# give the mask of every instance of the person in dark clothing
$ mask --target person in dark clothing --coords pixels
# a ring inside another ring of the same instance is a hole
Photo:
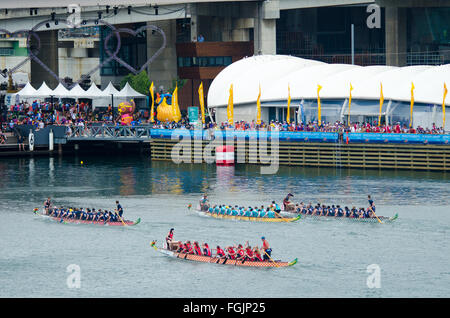
[[[116,207],[117,211],[117,212],[120,218],[122,218],[123,210],[122,206],[120,205],[119,201],[116,201],[117,209]]]

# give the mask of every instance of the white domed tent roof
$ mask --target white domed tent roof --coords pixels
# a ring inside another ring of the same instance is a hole
[[[278,101],[286,101],[288,94],[288,84],[292,99],[317,99],[317,84],[323,86],[319,96],[324,99],[345,99],[349,97],[350,83],[353,87],[352,95],[353,99],[379,100],[380,94],[380,83],[383,83],[383,93],[385,100],[409,101],[411,97],[411,85],[412,81],[415,87],[414,94],[415,102],[441,105],[443,96],[443,86],[445,82],[450,87],[450,65],[434,66],[415,66],[403,67],[381,66],[370,66],[364,67],[345,64],[329,64],[290,56],[276,55],[263,55],[242,59],[232,64],[219,73],[210,86],[208,93],[208,107],[227,106],[230,86],[233,83],[234,105],[256,103],[259,83],[262,87],[261,102]],[[450,106],[450,98],[446,98],[446,104]]]
[[[314,65],[320,65],[325,63],[288,56],[276,55],[262,55],[243,59],[231,64],[216,76],[209,89],[208,94],[208,105],[211,107],[222,105],[227,105],[230,85],[233,84],[234,104],[256,102],[256,98],[258,94],[259,84],[264,93],[273,85],[295,71]],[[270,100],[269,96],[265,96],[264,100]]]

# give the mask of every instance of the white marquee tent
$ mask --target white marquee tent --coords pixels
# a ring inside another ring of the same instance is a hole
[[[388,116],[387,105],[392,103],[391,112],[398,104],[397,111],[407,108],[411,99],[411,87],[414,82],[415,117],[413,122],[428,126],[433,122],[442,123],[443,84],[450,88],[450,65],[393,67],[389,66],[360,66],[345,64],[331,64],[284,55],[261,55],[243,59],[231,64],[219,73],[213,81],[208,92],[208,107],[216,109],[216,121],[221,122],[226,121],[226,107],[228,102],[230,85],[233,84],[233,92],[235,120],[256,120],[256,102],[260,84],[261,88],[261,103],[263,120],[268,120],[270,107],[274,108],[272,114],[276,113],[280,120],[284,119],[279,113],[286,113],[288,93],[288,84],[290,88],[291,106],[295,110],[301,104],[313,114],[317,108],[317,93],[318,85],[322,86],[320,97],[324,104],[335,102],[333,106],[324,106],[325,112],[333,113],[337,120],[342,120],[347,111],[344,106],[348,104],[351,84],[353,88],[351,113],[358,111],[361,114],[372,115],[379,105],[380,93],[382,83],[385,103],[383,114]],[[446,105],[450,107],[450,95],[446,100]],[[404,111],[404,118],[409,118],[409,112]]]
[[[34,89],[32,85],[28,82],[23,89],[15,94],[13,94],[11,100],[15,102],[17,99],[17,95],[22,100],[33,98],[37,98],[42,100],[49,97],[60,98],[69,98],[80,99],[84,98],[93,100],[93,107],[106,106],[111,103],[114,98],[114,106],[121,102],[136,98],[145,98],[146,96],[136,91],[127,83],[122,90],[118,91],[110,81],[109,85],[102,91],[93,83],[87,91],[85,90],[78,84],[69,90],[61,83],[53,90],[48,87],[44,81],[38,90]]]
[[[25,99],[27,98],[36,96],[36,89],[28,82],[20,91],[14,94],[14,100],[16,95],[20,96],[21,99]]]
[[[53,95],[55,97],[60,98],[67,97],[69,95],[69,91],[63,84],[59,83],[58,85],[53,91],[51,95]]]
[[[147,96],[138,92],[131,87],[128,82],[126,84],[120,92],[115,95],[115,97],[130,98],[134,97],[135,98],[143,98]]]
[[[34,96],[34,97],[38,97],[43,98],[50,97],[52,94],[53,96],[53,90],[49,88],[45,82],[45,80],[40,87],[37,90]]]

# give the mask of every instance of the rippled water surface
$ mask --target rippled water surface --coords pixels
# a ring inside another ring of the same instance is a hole
[[[216,167],[212,165],[178,165],[168,162],[152,162],[146,157],[89,157],[0,159],[0,297],[450,297],[449,239],[450,221],[450,175],[439,172],[410,172],[367,170],[349,170],[281,167],[276,175],[260,175],[258,166]],[[211,202],[244,205],[262,205],[274,200],[280,202],[287,192],[294,193],[296,201],[362,206],[367,206],[367,194],[371,194],[375,200],[378,215],[391,216],[399,212],[399,219],[391,224],[371,224],[341,220],[302,220],[296,223],[271,224],[218,220],[199,216],[186,208],[190,202],[195,206],[203,192],[208,192]],[[149,242],[156,238],[160,245],[171,226],[175,228],[175,239],[206,241],[215,246],[248,241],[253,245],[259,244],[262,234],[270,241],[275,258],[289,261],[297,257],[300,262],[293,267],[280,269],[252,269],[191,262],[168,258],[150,248]],[[61,224],[35,216],[31,213],[34,207],[41,207],[49,195],[55,204],[113,209],[116,198],[121,201],[127,219],[143,219],[138,226],[125,228],[88,225]],[[67,267],[72,263],[81,268],[81,288],[67,288]],[[379,265],[381,288],[367,288],[367,267],[372,264]]]

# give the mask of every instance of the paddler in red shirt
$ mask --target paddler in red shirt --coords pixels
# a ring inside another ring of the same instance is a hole
[[[258,247],[255,247],[253,251],[254,255],[254,260],[257,261],[263,261],[263,257],[262,259],[260,251]]]
[[[216,248],[216,257],[223,258],[227,257],[226,256],[224,250],[220,248],[222,247],[218,246]]]
[[[193,254],[192,246],[190,241],[188,241],[190,240],[186,241],[184,245],[185,247],[183,252],[187,254]]]
[[[237,260],[244,260],[245,256],[245,251],[242,245],[243,244],[239,244],[237,248]]]
[[[252,248],[249,246],[247,246],[245,250],[246,255],[245,258],[246,260],[250,260],[250,261],[254,260],[254,254]]]
[[[227,256],[228,258],[233,260],[236,259],[236,252],[235,252],[233,247],[231,246],[230,246],[226,248],[227,252]]]
[[[205,243],[202,245],[203,249],[203,254],[204,256],[208,256],[211,257],[212,255],[211,249],[209,247],[207,243]]]
[[[202,255],[202,252],[198,242],[194,242],[194,246],[193,249],[195,254],[198,255]]]

